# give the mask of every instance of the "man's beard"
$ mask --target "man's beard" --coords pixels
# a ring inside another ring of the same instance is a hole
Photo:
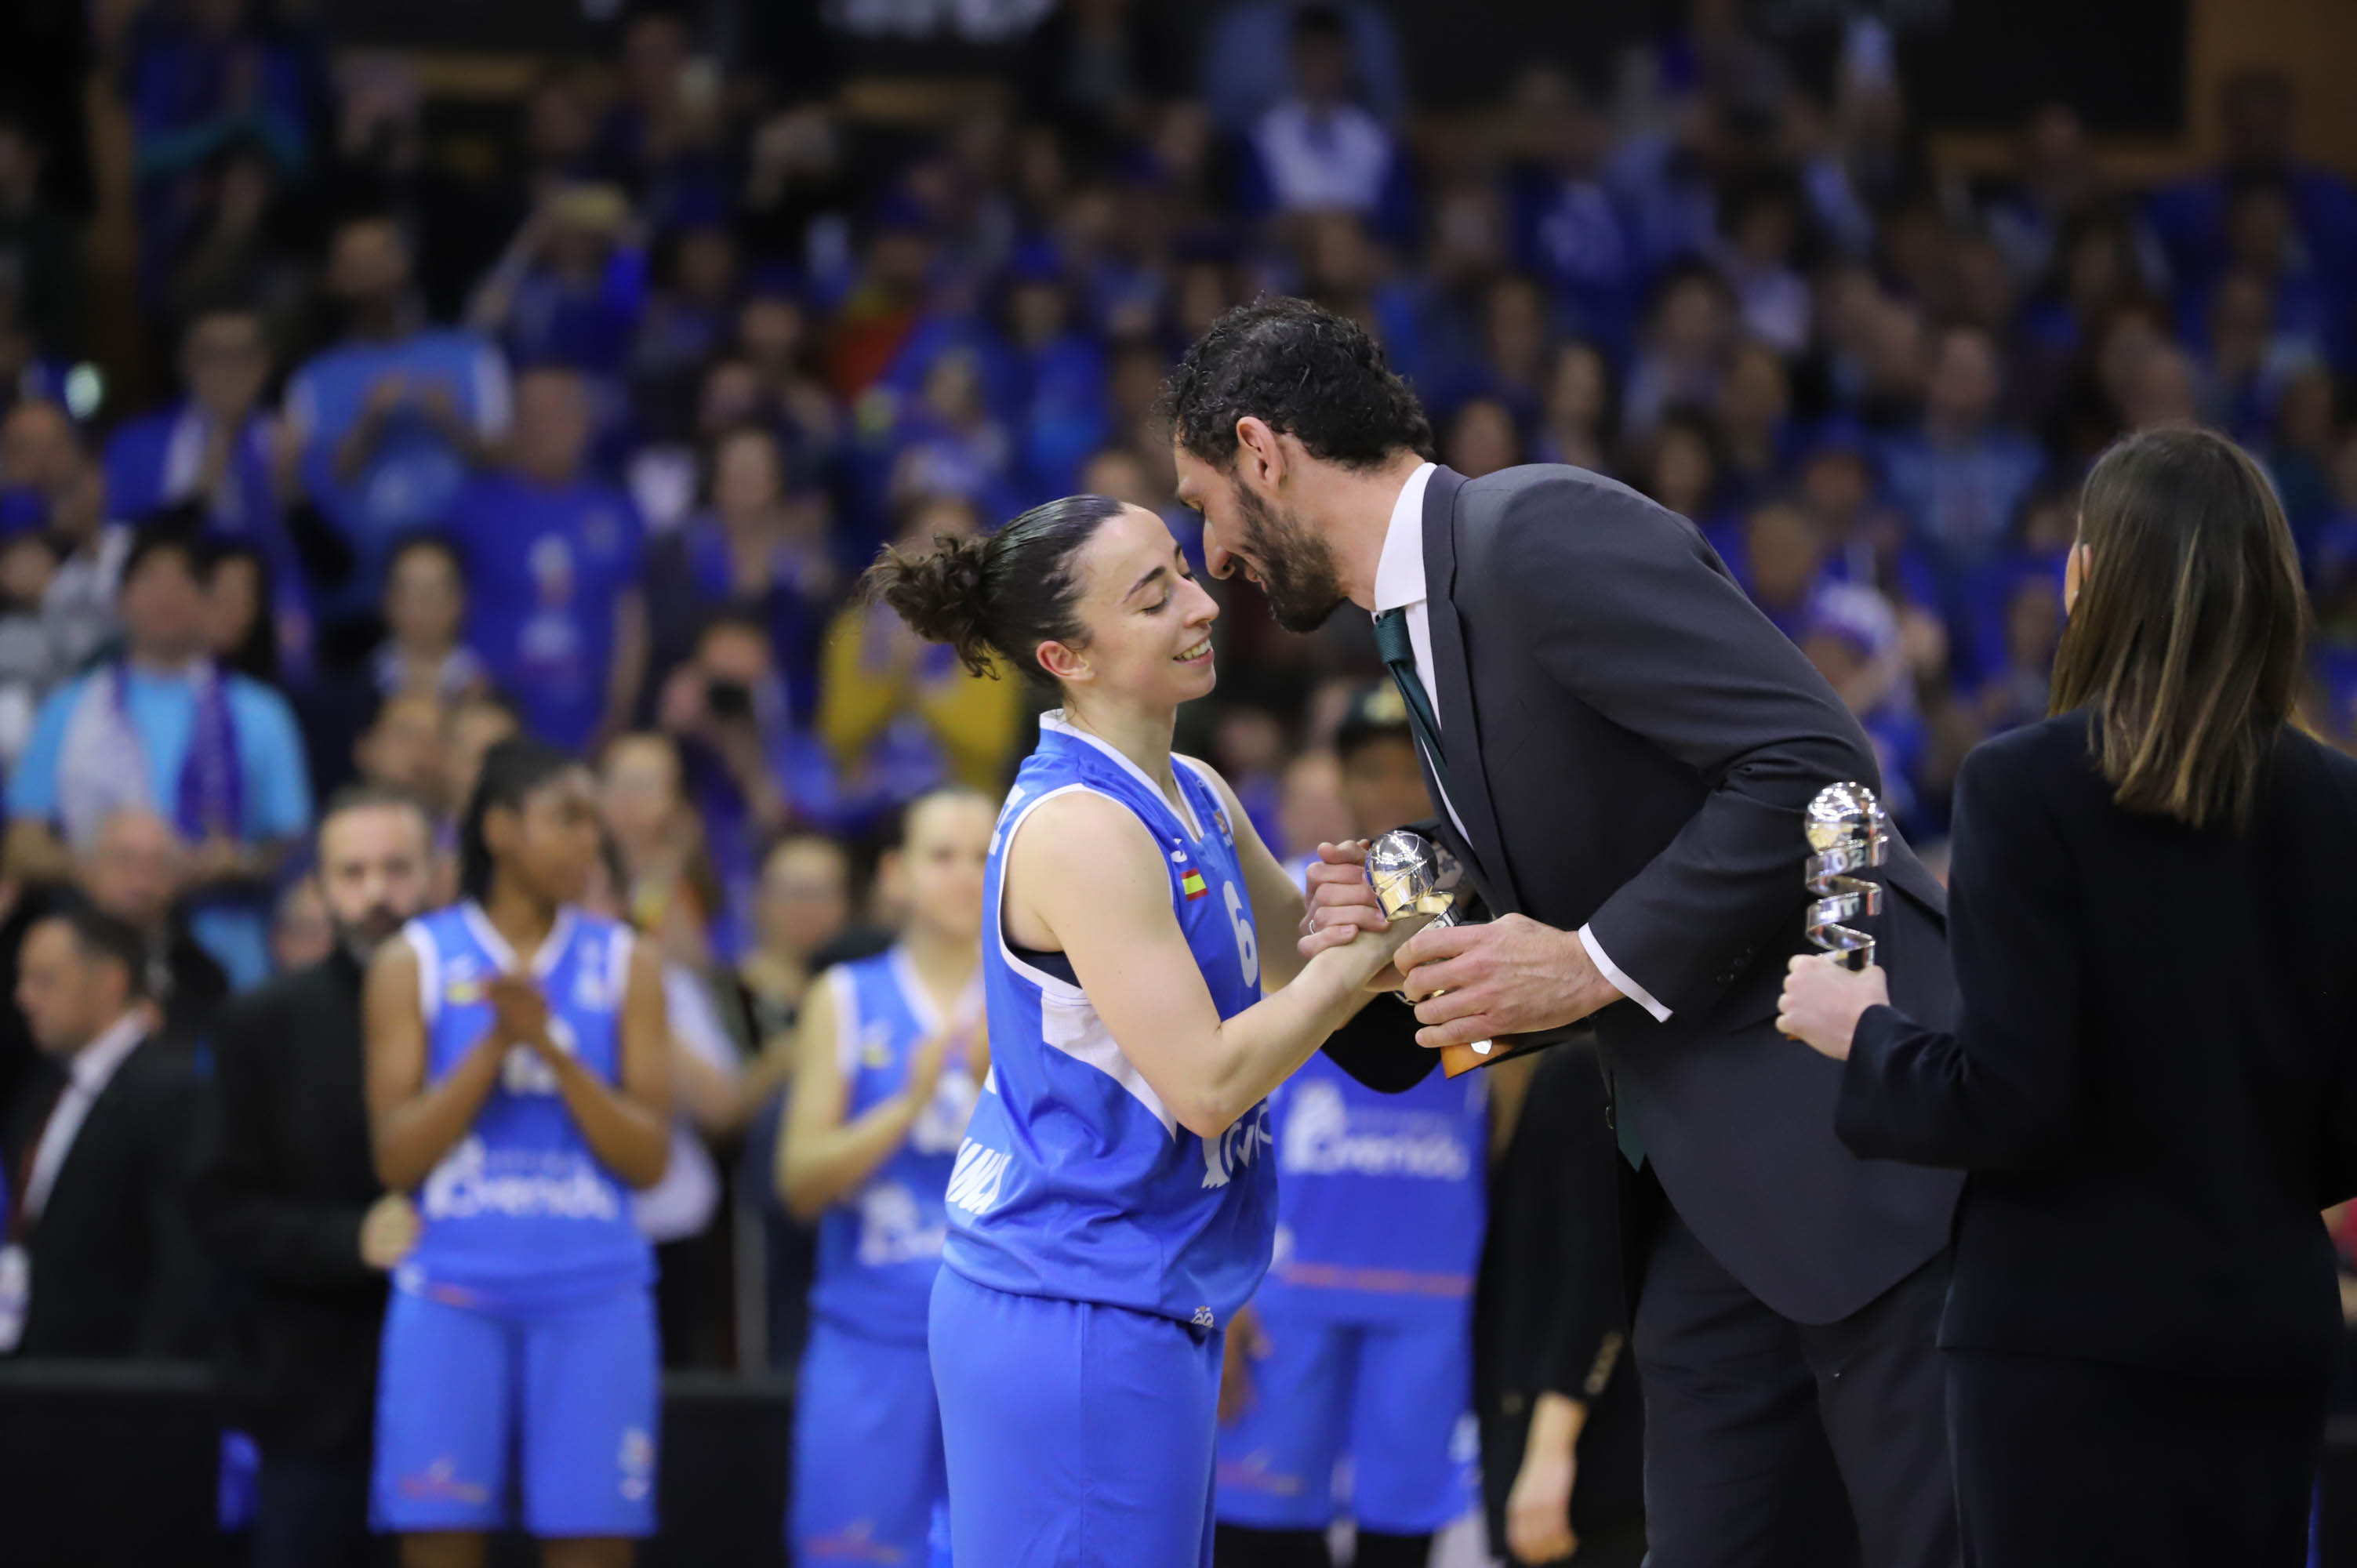
[[[1275,619],[1288,631],[1310,633],[1321,627],[1344,599],[1331,550],[1323,537],[1291,516],[1282,518],[1241,482],[1234,485],[1240,516],[1240,546],[1260,573],[1262,587]]]
[[[331,916],[330,923],[339,947],[364,967],[369,963],[377,949],[397,933],[405,922],[404,918],[386,906],[377,905],[356,920],[349,921]]]

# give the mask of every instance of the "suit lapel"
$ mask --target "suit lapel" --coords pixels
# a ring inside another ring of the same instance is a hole
[[[1425,493],[1423,521],[1428,623],[1436,688],[1432,695],[1452,785],[1442,815],[1453,805],[1469,840],[1468,870],[1493,916],[1521,910],[1521,900],[1498,832],[1481,754],[1482,748],[1468,671],[1463,628],[1453,603],[1457,500],[1467,478],[1443,466],[1431,476]],[[1427,773],[1427,783],[1437,801],[1441,792]]]

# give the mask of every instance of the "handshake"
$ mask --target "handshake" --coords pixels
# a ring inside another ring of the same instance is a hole
[[[1512,913],[1489,922],[1461,925],[1435,920],[1408,938],[1370,983],[1375,989],[1395,991],[1415,1009],[1418,1045],[1436,1049],[1455,1048],[1452,1073],[1503,1054],[1475,1052],[1473,1047],[1507,1036],[1567,1026],[1620,997],[1598,969],[1579,937]],[[1369,875],[1370,841],[1319,844],[1317,863],[1308,867],[1308,904],[1298,947],[1303,959],[1352,941],[1361,931],[1387,932],[1393,922]],[[1401,905],[1400,920],[1436,911],[1429,897]],[[1387,881],[1399,868],[1382,866]]]

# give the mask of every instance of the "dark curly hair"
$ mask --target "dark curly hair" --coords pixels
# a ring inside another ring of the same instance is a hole
[[[1179,445],[1195,456],[1225,470],[1237,451],[1236,422],[1255,415],[1275,430],[1295,435],[1314,457],[1361,469],[1378,466],[1405,447],[1428,458],[1434,452],[1433,430],[1423,408],[1405,381],[1389,368],[1380,346],[1354,322],[1303,299],[1266,295],[1226,312],[1189,347],[1165,383],[1160,405]]]
[[[1103,496],[1077,494],[1031,508],[989,536],[941,535],[928,553],[887,546],[861,580],[862,597],[884,601],[927,640],[950,644],[974,675],[996,675],[998,659],[1042,682],[1049,679],[1035,657],[1041,643],[1054,641],[1078,646],[1086,635],[1075,609],[1082,588],[1072,560],[1104,521],[1124,510],[1123,503]]]

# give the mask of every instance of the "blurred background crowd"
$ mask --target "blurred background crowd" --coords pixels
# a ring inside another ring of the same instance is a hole
[[[1943,5],[1635,5],[1611,49],[1487,44],[1491,79],[1440,110],[1420,99],[1418,35],[1372,0],[1172,6],[1135,0],[995,0],[965,5],[598,4],[565,15],[571,48],[501,57],[490,89],[385,48],[386,7],[248,0],[24,0],[0,31],[0,771],[5,777],[0,980],[13,989],[17,937],[62,886],[141,931],[173,1032],[198,1046],[221,999],[326,953],[333,935],[307,858],[315,804],[354,779],[398,786],[450,822],[490,743],[522,729],[595,764],[628,913],[673,966],[687,1190],[646,1219],[664,1244],[665,1352],[677,1365],[787,1365],[798,1346],[799,1234],[765,1198],[783,1036],[813,972],[890,931],[898,893],[877,857],[900,806],[944,780],[998,791],[1028,746],[1035,699],[1020,681],[976,679],[851,591],[881,544],[990,529],[1036,501],[1088,489],[1155,509],[1192,545],[1153,400],[1176,353],[1225,308],[1269,290],[1310,296],[1366,324],[1430,409],[1443,460],[1470,476],[1536,460],[1607,472],[1694,521],[1757,603],[1822,669],[1875,739],[1889,804],[1916,843],[1939,843],[1956,762],[1980,738],[2043,714],[2078,479],[2121,432],[2184,420],[2222,428],[2264,457],[2299,538],[2319,624],[2305,717],[2337,744],[2357,744],[2357,185],[2300,154],[2303,102],[2289,68],[2244,66],[2203,81],[2204,157],[2125,179],[2067,94],[2030,94],[1976,159],[1935,159],[1920,102],[1937,95]],[[1216,760],[1272,844],[1297,854],[1349,825],[1331,738],[1377,661],[1360,617],[1297,639],[1228,583],[1218,696],[1183,717],[1180,746]],[[0,1100],[32,1081],[39,1054],[14,1008],[0,1009]],[[145,1348],[200,1348],[210,1292],[193,1262],[184,1318]],[[861,74],[876,49],[923,59],[913,85]]]

